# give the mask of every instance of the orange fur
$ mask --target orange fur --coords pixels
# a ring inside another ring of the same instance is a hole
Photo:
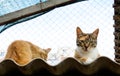
[[[32,59],[37,58],[41,58],[45,60],[47,59],[48,53],[51,49],[49,48],[47,49],[43,49],[27,41],[19,40],[17,40],[15,41],[9,45],[5,59],[10,59],[8,58],[15,60],[18,64],[23,65],[29,63]]]

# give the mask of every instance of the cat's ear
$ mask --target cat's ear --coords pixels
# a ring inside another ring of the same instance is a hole
[[[98,27],[92,34],[94,38],[97,38],[99,31]]]
[[[77,26],[76,31],[77,36],[78,38],[80,34],[81,35],[83,33],[81,29],[78,27]]]
[[[51,48],[46,48],[48,49],[42,49],[47,53],[49,53],[51,50]]]

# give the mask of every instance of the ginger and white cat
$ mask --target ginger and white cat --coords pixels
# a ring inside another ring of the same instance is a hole
[[[44,60],[46,60],[49,52],[51,49],[52,48],[44,49],[43,49],[35,45],[30,42],[21,40],[17,40],[13,42],[9,45],[5,59],[12,59],[16,61],[14,62],[16,62],[20,65],[24,65],[28,63],[33,59],[36,58],[40,58]]]
[[[77,48],[76,48],[74,57],[79,61],[84,64],[88,64],[92,62],[98,58],[100,56],[98,51],[97,48],[97,39],[99,31],[99,29],[97,29],[92,33],[83,33],[81,29],[78,27],[76,29],[77,39],[76,40]]]

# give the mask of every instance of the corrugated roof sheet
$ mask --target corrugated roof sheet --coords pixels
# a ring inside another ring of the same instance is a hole
[[[84,65],[78,62],[76,59],[72,58],[67,58],[58,64],[59,65],[52,66],[47,63],[41,59],[35,59],[28,64],[24,66],[20,66],[13,61],[11,60],[4,60],[4,61],[0,63],[0,76],[2,75],[3,76],[11,76],[13,75],[22,76],[20,75],[25,76],[27,75],[32,76],[56,76],[54,75],[67,76],[65,75],[74,76],[72,75],[77,76],[84,76],[88,75],[93,76],[120,76],[120,65],[117,63],[113,61],[106,57],[101,57],[97,59],[97,60],[90,64],[86,65]]]

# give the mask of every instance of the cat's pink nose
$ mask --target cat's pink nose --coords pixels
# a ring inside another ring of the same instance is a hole
[[[85,47],[88,48],[89,47],[89,43],[86,43]]]
[[[84,51],[88,51],[87,46],[84,50]]]

